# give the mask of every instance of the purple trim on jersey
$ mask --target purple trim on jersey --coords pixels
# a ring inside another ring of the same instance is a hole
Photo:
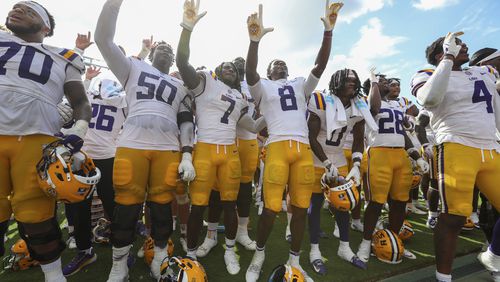
[[[370,146],[367,151],[367,181],[367,188],[368,196],[367,194],[368,201],[371,201],[371,196],[370,179],[370,148],[371,150]]]
[[[412,95],[416,97],[417,95],[417,91],[424,85],[426,81],[422,82],[421,82],[417,84],[413,87],[411,91]]]
[[[441,198],[441,201],[444,208],[444,213],[448,213],[448,208],[446,200],[445,186],[445,182],[444,161],[444,144],[439,144],[441,145],[436,146],[437,150],[438,160],[438,185]]]

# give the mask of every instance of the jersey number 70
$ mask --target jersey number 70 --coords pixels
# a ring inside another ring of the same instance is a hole
[[[8,47],[5,53],[0,56],[0,75],[6,75],[7,71],[5,67],[6,63],[13,57],[23,48],[25,49],[20,62],[18,72],[19,77],[31,80],[37,82],[41,84],[46,84],[50,77],[51,72],[51,68],[53,64],[53,59],[48,55],[47,55],[35,48],[30,46],[24,46],[15,42],[0,42],[0,48],[4,47]],[[44,56],[44,57],[40,73],[38,74],[31,72],[31,68],[36,54]]]

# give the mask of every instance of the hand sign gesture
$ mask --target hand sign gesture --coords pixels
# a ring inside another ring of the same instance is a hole
[[[248,29],[250,40],[255,42],[259,42],[260,40],[265,34],[274,30],[274,28],[264,28],[263,23],[263,7],[261,3],[259,6],[259,13],[254,13],[248,17],[247,22]]]
[[[447,55],[451,55],[455,57],[457,56],[461,49],[462,45],[458,45],[456,42],[456,38],[464,34],[463,32],[452,32],[454,33],[449,32],[446,36],[443,42],[443,46],[444,54]]]
[[[194,0],[186,0],[184,4],[184,7],[183,20],[181,24],[182,27],[190,31],[192,31],[197,22],[204,16],[205,16],[207,12],[206,11],[199,14],[198,13],[199,8],[200,4],[200,0],[197,0],[196,5],[195,4]]]
[[[345,5],[341,2],[330,3],[329,4],[330,0],[326,0],[325,15],[324,17],[321,17],[321,21],[322,20],[324,25],[325,31],[329,31],[333,30],[336,23],[337,18],[339,10]]]
[[[75,42],[75,46],[80,49],[83,50],[84,50],[94,43],[95,42],[91,42],[91,32],[89,31],[87,35],[83,34],[78,34],[76,39]]]

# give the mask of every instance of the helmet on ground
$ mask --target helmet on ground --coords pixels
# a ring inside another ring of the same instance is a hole
[[[143,247],[144,255],[144,259],[147,265],[151,265],[151,263],[154,257],[154,241],[152,237],[148,237],[144,242]],[[174,245],[173,241],[169,238],[167,245],[167,254],[170,258],[173,254],[174,249]]]
[[[279,265],[273,269],[273,270],[268,280],[268,282],[304,282],[305,280],[304,276],[303,275],[298,269],[287,264],[283,265]]]
[[[26,242],[22,239],[20,239],[11,247],[11,251],[10,255],[5,258],[4,263],[4,268],[11,269],[15,271],[28,269],[33,266],[38,266],[39,262],[31,258]]]
[[[335,209],[342,211],[349,211],[355,208],[359,202],[360,198],[360,194],[357,188],[356,188],[353,180],[345,181],[343,177],[339,177],[332,181],[328,180],[325,173],[321,178],[321,184],[325,198]]]
[[[404,220],[403,224],[398,235],[401,240],[405,241],[409,239],[414,235],[414,231],[412,226],[410,222],[408,220]]]
[[[160,279],[157,281],[164,282],[206,282],[208,281],[206,273],[202,265],[197,261],[191,260],[190,258],[172,257],[169,258],[167,257],[162,264],[160,268]]]
[[[372,237],[372,248],[374,253],[379,260],[391,264],[396,264],[401,263],[404,251],[404,246],[400,238],[392,231],[388,229],[383,229],[376,232]]]
[[[96,185],[100,179],[101,175],[100,171],[94,164],[91,158],[85,152],[81,151],[73,154],[63,145],[58,140],[47,145],[43,150],[41,159],[37,165],[37,177],[40,188],[48,195],[53,197],[60,201],[67,203],[73,203],[80,202],[92,196]]]

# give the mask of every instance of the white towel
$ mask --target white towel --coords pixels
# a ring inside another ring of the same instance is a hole
[[[371,130],[378,131],[378,126],[375,121],[369,109],[369,107],[365,100],[358,98],[360,97],[356,97],[353,99],[351,99],[351,103],[352,111],[353,116],[363,116],[365,122]]]
[[[325,108],[326,114],[327,136],[327,140],[330,140],[334,131],[339,128],[347,126],[347,119],[345,109],[341,100],[337,96],[333,95],[325,95],[325,104],[326,102]]]

